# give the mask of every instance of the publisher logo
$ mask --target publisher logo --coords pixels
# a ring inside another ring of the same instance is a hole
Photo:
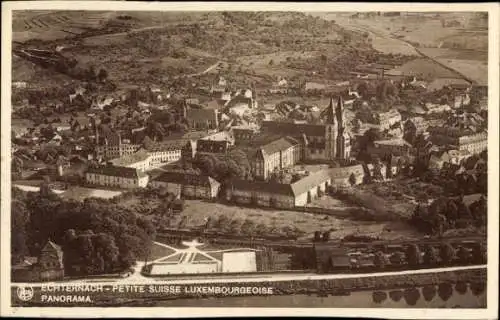
[[[34,294],[34,289],[30,286],[24,286],[22,287],[18,287],[17,290],[17,294],[19,299],[23,301],[29,301],[33,298]]]

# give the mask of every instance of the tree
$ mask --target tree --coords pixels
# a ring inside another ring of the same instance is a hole
[[[404,253],[399,251],[394,253],[390,256],[390,260],[391,264],[398,266],[404,264],[405,260]]]
[[[253,234],[255,230],[255,225],[253,221],[248,219],[245,219],[244,223],[241,226],[241,232],[246,235],[253,235]]]
[[[97,77],[100,83],[101,82],[105,82],[108,77],[108,72],[103,68],[101,68],[98,73]]]
[[[220,215],[217,220],[216,225],[219,229],[222,229],[227,227],[230,221],[229,218],[225,215]]]
[[[354,186],[356,183],[356,178],[354,174],[355,173],[351,173],[351,175],[349,177],[349,182],[351,186]]]
[[[442,262],[443,263],[447,265],[451,264],[455,258],[455,251],[453,247],[448,243],[447,243],[440,245],[440,253],[439,251],[440,258]]]
[[[383,269],[388,263],[387,258],[383,252],[379,251],[377,251],[374,257],[374,265],[378,268]]]
[[[447,225],[447,220],[445,216],[441,214],[439,214],[435,217],[434,222],[434,229],[436,233],[440,236],[442,236]]]
[[[28,210],[24,202],[18,201],[12,201],[11,204],[11,259],[12,263],[17,263],[21,261],[28,253],[27,238],[28,237],[27,230],[27,225],[30,219]]]
[[[271,59],[269,62],[269,65],[274,65],[274,60]]]
[[[458,260],[462,263],[469,263],[471,259],[471,256],[469,252],[465,247],[461,246],[459,246],[457,252],[457,256]]]
[[[424,250],[424,257],[423,255],[424,264],[429,265],[433,265],[437,264],[438,260],[438,255],[434,247],[430,245],[427,245]]]
[[[417,266],[420,264],[421,256],[420,250],[416,244],[412,244],[407,247],[406,256],[408,263],[411,266]]]
[[[481,243],[475,243],[472,249],[472,261],[475,263],[486,263],[487,257],[487,252],[483,244]]]
[[[324,242],[328,242],[330,239],[330,231],[324,231],[322,235],[322,241]]]
[[[313,241],[316,242],[320,242],[321,240],[321,231],[316,231],[315,230],[314,235]]]

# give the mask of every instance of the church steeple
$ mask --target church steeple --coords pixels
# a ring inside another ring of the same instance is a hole
[[[336,111],[334,105],[333,96],[332,98],[331,96],[329,105],[327,108],[325,112],[326,119],[325,120],[326,124],[335,124],[336,122]]]
[[[343,99],[341,95],[339,95],[336,108],[335,113],[337,119],[338,125],[339,123],[339,128],[343,128],[345,124],[344,123],[344,103]],[[332,104],[334,102],[331,100],[330,104]]]

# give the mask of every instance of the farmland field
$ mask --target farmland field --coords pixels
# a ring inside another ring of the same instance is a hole
[[[432,79],[439,78],[463,78],[460,74],[447,69],[439,64],[429,59],[420,58],[410,61],[403,65],[394,69],[387,71],[388,75],[400,73],[404,75],[408,75],[421,76]]]
[[[111,18],[116,14],[112,12],[85,11],[15,11],[13,14],[13,41],[22,42],[35,39],[44,40],[56,40],[80,34],[90,29],[96,29],[101,27]]]
[[[447,59],[438,59],[439,62],[455,70],[469,79],[475,82],[480,85],[488,85],[488,67],[487,62],[474,60],[469,60]]]
[[[488,58],[488,54],[487,51],[470,50],[466,50],[443,48],[421,48],[420,51],[426,55],[433,58],[438,59],[450,59],[465,60],[469,60],[482,61],[487,62]]]

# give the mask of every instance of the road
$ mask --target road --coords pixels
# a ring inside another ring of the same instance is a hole
[[[195,278],[176,278],[172,277],[164,278],[153,278],[145,277],[140,274],[140,270],[143,264],[139,263],[135,266],[134,274],[126,278],[103,280],[97,280],[93,279],[85,280],[80,279],[72,281],[60,282],[28,283],[16,283],[15,285],[23,286],[23,285],[35,287],[43,285],[51,285],[55,286],[60,285],[84,284],[107,285],[159,284],[176,284],[180,285],[197,284],[236,283],[269,282],[312,280],[325,280],[340,279],[359,278],[410,275],[450,272],[464,270],[486,269],[488,265],[481,265],[439,268],[388,272],[384,272],[360,274],[326,274],[304,273],[294,273],[272,274],[265,275],[257,274],[220,275]]]
[[[219,64],[223,62],[224,61],[217,61],[217,62],[210,66],[204,70],[200,72],[191,74],[184,74],[175,76],[173,79],[183,78],[187,78],[199,76],[207,73],[211,71],[216,68]]]

